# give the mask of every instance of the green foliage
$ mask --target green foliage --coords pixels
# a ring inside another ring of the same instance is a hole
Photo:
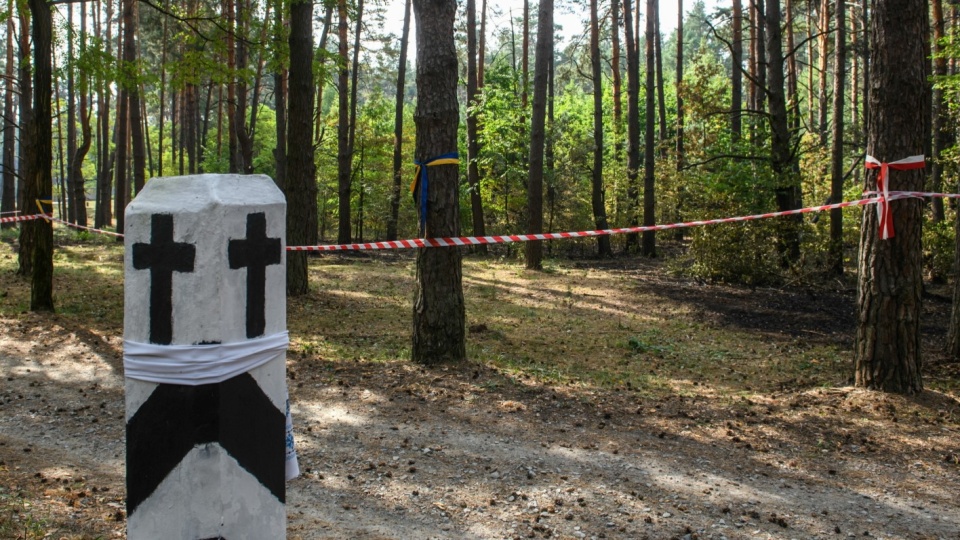
[[[938,279],[943,279],[952,273],[954,260],[955,245],[955,228],[953,219],[949,219],[939,222],[934,222],[925,215],[925,221],[922,231],[923,261],[924,267],[929,275]]]

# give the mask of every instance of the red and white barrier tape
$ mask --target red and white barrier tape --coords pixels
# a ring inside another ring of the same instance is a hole
[[[51,219],[51,216],[43,214],[33,214],[31,215],[25,215],[10,217],[0,218],[0,223],[9,223],[27,221],[39,219]]]
[[[77,229],[111,236],[121,238],[124,236],[123,234],[96,228],[75,224],[62,220],[58,218],[52,218],[54,222],[60,223],[69,227]]]
[[[635,233],[693,227],[723,223],[742,222],[784,216],[824,211],[839,208],[876,204],[881,200],[873,197],[852,201],[799,209],[744,216],[649,226],[572,232],[519,235],[472,237],[428,238],[353,244],[307,246],[287,246],[287,251],[346,251],[375,250],[462,246],[522,242],[538,240],[564,239]],[[891,198],[899,198],[892,194]]]
[[[570,232],[473,237],[423,238],[365,243],[304,246],[287,246],[286,251],[319,251],[324,252],[404,249],[465,246],[491,244],[498,244],[544,240],[583,238],[685,228],[726,223],[743,222],[785,216],[827,211],[835,209],[876,204],[902,199],[931,197],[948,198],[960,198],[960,194],[952,194],[921,192],[888,191],[885,197],[873,197],[838,203],[803,208],[794,210],[773,212],[743,216],[648,226]],[[0,222],[14,222],[38,219],[50,219],[71,227],[116,237],[124,237],[119,233],[73,224],[47,215],[36,214],[9,218],[0,218]],[[877,192],[866,192],[865,195],[881,194]]]
[[[880,169],[877,179],[877,191],[880,195],[877,204],[879,234],[881,239],[888,239],[894,236],[894,230],[892,214],[888,203],[892,200],[889,188],[889,169],[900,170],[912,170],[925,168],[925,155],[916,155],[892,162],[882,162],[870,155],[865,155],[865,168],[870,169]]]

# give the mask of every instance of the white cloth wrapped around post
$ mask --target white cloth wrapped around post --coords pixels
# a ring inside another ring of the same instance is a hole
[[[259,367],[285,353],[289,345],[289,333],[285,331],[271,335],[245,341],[223,344],[185,345],[161,345],[124,341],[123,361],[125,377],[159,384],[198,385],[219,383]],[[299,477],[299,468],[295,447],[289,397],[287,395],[285,412],[286,420],[286,441],[285,476],[288,481]]]

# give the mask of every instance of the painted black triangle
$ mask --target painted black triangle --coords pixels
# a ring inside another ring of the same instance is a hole
[[[281,502],[285,502],[285,416],[266,395],[251,375],[246,373],[220,383],[196,386],[160,384],[127,423],[127,511],[129,516],[155,491],[160,484],[194,447],[216,442]]]

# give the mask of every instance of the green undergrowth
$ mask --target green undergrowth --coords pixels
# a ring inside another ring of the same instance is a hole
[[[517,262],[468,257],[464,260],[463,281],[466,306],[467,346],[469,360],[551,385],[631,390],[653,396],[692,390],[720,395],[745,395],[847,384],[853,368],[850,346],[825,340],[814,341],[702,320],[695,300],[677,300],[653,287],[636,287],[638,281],[672,279],[660,266],[630,273],[563,261],[550,261],[551,272],[530,272]],[[415,284],[415,263],[411,253],[361,256],[326,255],[310,258],[310,294],[288,300],[288,324],[291,334],[290,358],[296,363],[382,362],[407,361],[410,355],[411,309]],[[91,245],[73,242],[58,244],[55,257],[55,300],[59,319],[104,335],[121,335],[123,318],[122,247],[114,242]],[[16,275],[16,255],[8,242],[0,246],[0,318],[24,318],[29,307],[29,283]]]

